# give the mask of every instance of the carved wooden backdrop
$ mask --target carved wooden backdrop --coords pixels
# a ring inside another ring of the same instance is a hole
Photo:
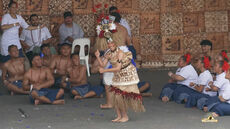
[[[94,42],[95,32],[95,19],[91,11],[91,8],[98,3],[107,3],[109,6],[114,5],[118,7],[122,15],[122,17],[126,19],[130,25],[132,33],[133,43],[139,55],[138,57],[144,62],[142,66],[160,66],[164,65],[166,66],[177,65],[175,63],[180,55],[186,52],[196,53],[200,52],[199,42],[204,39],[208,39],[212,41],[214,45],[214,50],[217,52],[223,49],[229,50],[230,44],[230,0],[17,0],[20,14],[27,19],[30,14],[37,13],[43,23],[44,23],[49,27],[53,37],[57,39],[58,35],[58,27],[63,21],[62,14],[66,11],[72,11],[74,15],[74,21],[80,25],[83,29],[86,37],[90,37]],[[0,16],[7,12],[7,7],[9,0],[0,0]]]

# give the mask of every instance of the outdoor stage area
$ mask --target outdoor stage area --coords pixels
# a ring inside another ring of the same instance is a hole
[[[173,102],[165,103],[162,102],[158,99],[161,89],[168,79],[166,70],[162,71],[142,69],[138,71],[141,81],[149,81],[151,84],[151,91],[154,95],[151,97],[144,98],[144,105],[146,109],[146,113],[137,113],[129,112],[130,121],[126,123],[112,123],[111,120],[115,117],[115,113],[113,109],[107,110],[101,110],[99,107],[100,104],[105,103],[105,98],[97,98],[81,100],[74,101],[67,92],[65,95],[66,105],[43,105],[35,106],[30,103],[28,96],[22,95],[18,95],[10,96],[6,89],[1,84],[0,93],[1,93],[0,100],[0,129],[230,129],[230,116],[227,116],[218,118],[219,122],[217,123],[202,123],[201,119],[209,115],[197,109],[193,108],[184,108],[184,105],[180,105]],[[90,84],[99,84],[99,75],[93,75],[89,79]],[[21,118],[21,114],[18,110],[20,107],[23,111],[30,116],[26,118]]]

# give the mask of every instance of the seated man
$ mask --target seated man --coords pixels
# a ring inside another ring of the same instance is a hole
[[[39,54],[34,54],[32,57],[32,68],[31,68],[25,73],[23,83],[23,89],[27,90],[28,92],[30,89],[30,97],[32,101],[35,105],[46,103],[47,104],[63,104],[65,103],[64,98],[64,90],[62,89],[47,89],[50,87],[54,84],[54,79],[52,74],[49,68],[45,67],[42,67],[42,62],[40,57]]]
[[[67,75],[69,76],[63,77],[62,81],[62,85],[65,87],[70,87],[66,85],[70,85],[71,91],[71,92],[74,96],[75,101],[77,99],[79,99],[93,97],[102,95],[103,91],[104,91],[104,87],[100,86],[90,86],[87,82],[86,67],[80,64],[80,59],[78,54],[75,53],[71,55],[72,63],[73,65],[67,69]],[[66,81],[67,83],[67,84],[65,83]]]
[[[66,76],[67,70],[68,67],[69,69],[72,65],[72,62],[70,58],[71,50],[71,45],[67,43],[63,43],[65,44],[61,44],[60,49],[60,55],[55,56],[51,62],[50,68],[55,78],[54,88],[55,87],[64,87],[61,85],[62,77],[65,76]]]
[[[22,82],[25,71],[25,59],[20,57],[19,56],[19,51],[16,45],[11,45],[8,47],[8,51],[9,53],[11,58],[5,63],[4,63],[3,67],[3,71],[2,80],[4,80],[4,85],[9,89],[7,90],[11,91],[11,95],[15,94],[13,93],[25,94],[29,94],[29,92],[22,89]]]
[[[74,22],[73,21],[73,16],[71,12],[68,11],[64,13],[64,22],[60,27],[59,29],[60,43],[61,44],[65,43],[72,44],[74,40],[79,38],[83,38],[84,34],[84,33],[80,26]]]
[[[27,30],[25,29],[23,30],[21,35],[20,36],[21,43],[24,48],[26,51],[26,56],[27,56],[30,61],[31,59],[31,55],[32,57],[33,53],[40,53],[40,46],[43,44],[47,44],[51,42],[51,35],[47,27],[40,28],[39,24],[39,19],[37,14],[32,14],[29,19],[32,26],[38,26],[38,28],[34,30]]]
[[[42,61],[42,65],[47,67],[51,67],[50,66],[52,59],[55,59],[53,58],[57,55],[52,54],[50,50],[50,45],[48,44],[43,44],[41,47],[42,55],[43,53]]]

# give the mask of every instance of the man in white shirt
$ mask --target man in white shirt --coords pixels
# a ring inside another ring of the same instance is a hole
[[[20,36],[20,40],[22,45],[26,51],[26,54],[29,60],[31,60],[31,57],[33,53],[38,53],[38,55],[41,51],[40,50],[40,46],[43,44],[47,44],[51,42],[51,35],[47,27],[43,27],[43,28],[38,27],[37,29],[33,30],[27,30],[25,29],[23,30],[21,35]],[[32,14],[30,17],[30,22],[32,26],[39,26],[39,19],[37,14]]]
[[[60,43],[61,44],[65,43],[72,44],[74,40],[79,38],[83,38],[84,34],[84,33],[80,26],[74,22],[73,21],[73,16],[71,12],[68,11],[64,13],[64,22],[60,27],[59,29]]]
[[[120,23],[120,25],[124,26],[127,30],[129,36],[131,39],[132,34],[131,36],[131,29],[127,21],[125,20],[127,19],[121,18]],[[127,46],[132,53],[133,57],[133,59],[136,59],[136,51],[133,45],[132,44],[128,44]],[[113,12],[115,12],[119,13],[118,8],[114,6],[112,6],[109,8],[109,12],[110,16]]]

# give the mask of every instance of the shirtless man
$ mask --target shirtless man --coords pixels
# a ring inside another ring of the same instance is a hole
[[[62,45],[61,43],[60,54],[62,55],[59,55],[55,56],[53,60],[52,59],[50,67],[53,74],[55,78],[55,82],[54,86],[57,87],[62,87],[67,88],[69,87],[65,87],[61,85],[62,77],[65,76],[66,76],[67,70],[68,67],[69,69],[72,65],[72,62],[70,58],[71,50],[71,45],[67,43],[63,43]]]
[[[64,90],[62,89],[47,89],[50,87],[54,84],[54,79],[52,74],[49,68],[45,67],[42,67],[42,62],[40,57],[38,54],[34,54],[31,59],[32,59],[32,68],[31,68],[25,73],[23,83],[23,89],[29,91],[30,89],[30,95],[32,102],[36,105],[44,103],[49,104],[64,104],[65,102],[63,97],[64,93]]]
[[[42,65],[47,67],[51,67],[50,66],[52,60],[52,58],[53,60],[56,55],[51,54],[50,48],[49,44],[44,44],[41,46],[41,50],[44,56],[43,55],[42,61]]]
[[[29,92],[28,91],[24,91],[22,87],[22,82],[25,71],[25,64],[24,66],[25,59],[20,57],[19,56],[19,51],[16,45],[11,45],[8,47],[8,51],[9,53],[11,58],[3,65],[3,69],[2,80],[4,80],[4,85],[9,89],[7,90],[11,91],[11,95],[15,94],[13,93],[25,94],[29,94]]]
[[[62,80],[62,85],[65,87],[69,87],[66,85],[69,85],[71,89],[71,92],[74,96],[74,100],[79,99],[93,97],[100,96],[104,90],[105,89],[101,86],[91,86],[88,84],[87,83],[86,66],[80,64],[80,59],[78,54],[75,53],[71,55],[72,63],[72,67],[69,67],[67,70],[67,76],[63,77]]]

